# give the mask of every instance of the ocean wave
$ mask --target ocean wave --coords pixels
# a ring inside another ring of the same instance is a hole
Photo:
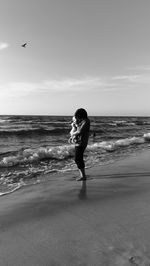
[[[4,123],[8,120],[5,119],[0,119],[0,123]]]
[[[143,136],[146,141],[150,141],[150,133],[145,133]]]
[[[133,137],[129,138],[121,139],[114,141],[104,141],[97,143],[95,143],[89,146],[88,147],[89,150],[95,150],[100,148],[105,150],[106,151],[114,151],[118,149],[119,148],[128,146],[133,145],[137,145],[145,143],[145,142],[147,139],[143,136],[141,137]],[[149,141],[150,139],[150,132],[149,134]]]
[[[33,134],[39,135],[50,134],[59,134],[66,133],[68,132],[68,128],[55,128],[51,129],[41,128],[33,128],[23,129],[19,129],[15,128],[17,129],[0,130],[0,136],[5,136],[14,135],[21,136],[25,136]]]
[[[22,151],[18,152],[18,154],[3,157],[1,161],[0,162],[0,167],[10,167],[18,165],[34,163],[38,163],[40,161],[48,159],[49,160],[66,160],[74,156],[74,145],[61,145],[63,146],[46,147],[42,147],[38,149],[25,149]],[[147,133],[140,137],[134,137],[122,139],[120,139],[113,141],[103,141],[91,144],[88,145],[87,150],[88,151],[96,153],[97,151],[106,152],[112,152],[125,147],[133,145],[139,145],[145,143],[146,141],[150,141],[150,133]]]
[[[37,163],[38,162],[42,160],[47,159],[63,160],[73,156],[74,150],[74,146],[72,145],[61,145],[63,146],[50,147],[44,148],[40,148],[36,150],[30,149],[26,149],[20,153],[14,156],[8,156],[3,158],[0,162],[0,167],[6,167],[15,166],[21,164]]]
[[[124,124],[128,121],[124,120],[114,120],[113,122],[117,124]]]
[[[112,121],[108,121],[99,123],[101,124],[93,123],[92,121],[91,126],[96,127],[110,128],[115,127],[133,127],[137,125],[135,124],[137,123],[128,121],[122,120],[116,120]]]
[[[114,126],[134,126],[137,124],[135,122],[131,122],[124,120],[120,120],[116,121],[116,120],[111,123],[109,123],[109,125]]]

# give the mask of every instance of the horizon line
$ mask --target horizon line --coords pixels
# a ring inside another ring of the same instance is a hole
[[[0,116],[46,116],[53,117],[51,116],[62,117],[69,117],[71,116],[72,118],[73,114],[69,115],[68,113],[68,115],[64,114],[65,115],[53,114],[0,114]],[[130,115],[123,114],[125,115],[116,115],[112,114],[112,115],[107,114],[105,115],[88,115],[88,117],[150,117],[150,115],[140,115],[136,114],[138,115],[132,114],[134,115],[128,114]]]

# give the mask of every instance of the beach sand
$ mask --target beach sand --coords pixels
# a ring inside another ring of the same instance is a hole
[[[108,165],[95,167],[87,170],[89,177],[86,182],[79,182],[75,181],[75,176],[78,172],[71,172],[45,177],[41,183],[24,187],[11,194],[0,197],[0,265],[5,266],[60,266],[106,266],[124,266],[131,265],[146,266],[150,265],[150,149],[131,156],[123,160]]]

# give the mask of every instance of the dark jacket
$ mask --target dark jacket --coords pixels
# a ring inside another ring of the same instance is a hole
[[[76,133],[74,134],[78,136],[78,140],[76,144],[77,146],[82,145],[80,146],[86,147],[88,143],[89,135],[90,125],[90,121],[87,117],[86,119],[82,120],[81,121],[77,126],[77,131],[75,132]]]

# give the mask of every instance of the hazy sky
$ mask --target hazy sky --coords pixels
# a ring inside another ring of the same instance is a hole
[[[82,107],[87,109],[89,115],[150,115],[150,4],[150,0],[0,0],[0,114],[50,114],[72,115],[76,108]],[[20,47],[24,42],[28,42],[28,46],[25,48]]]

